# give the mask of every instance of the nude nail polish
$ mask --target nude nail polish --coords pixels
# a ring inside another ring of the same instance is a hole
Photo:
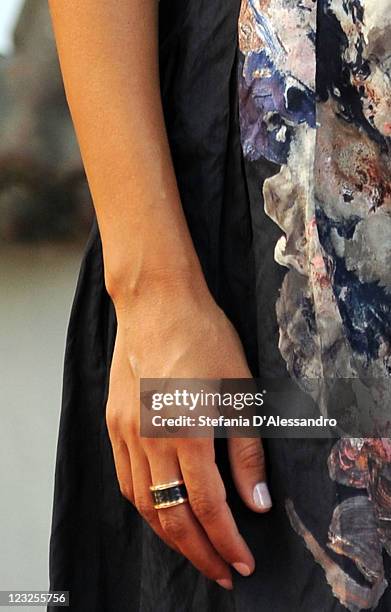
[[[272,502],[268,487],[266,482],[260,482],[255,485],[253,492],[253,499],[256,506],[263,509],[267,509],[272,506]]]
[[[219,585],[225,589],[230,590],[234,589],[233,588],[232,581],[229,579],[218,579],[220,580],[216,580],[216,581]]]
[[[243,576],[248,576],[251,574],[251,570],[249,566],[247,564],[240,562],[235,562],[237,563],[233,563],[232,565],[237,572]]]

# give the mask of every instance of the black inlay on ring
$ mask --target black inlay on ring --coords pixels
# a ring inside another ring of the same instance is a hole
[[[184,484],[180,484],[161,490],[156,490],[151,492],[154,500],[155,505],[165,504],[177,502],[188,497],[186,488]]]

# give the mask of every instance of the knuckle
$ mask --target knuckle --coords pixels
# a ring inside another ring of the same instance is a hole
[[[237,451],[237,458],[240,465],[243,469],[249,469],[247,470],[255,469],[264,468],[264,457],[263,450],[261,445],[253,442],[254,441],[250,441],[242,444]]]
[[[136,507],[140,515],[149,523],[153,523],[156,517],[156,512],[152,505],[152,501],[144,498],[136,498]]]
[[[127,417],[122,419],[121,424],[121,430],[123,433],[125,439],[134,439],[137,435],[137,427],[135,422],[134,419],[130,418],[131,417]]]
[[[194,461],[194,456],[196,455],[205,459],[214,461],[215,452],[214,451],[214,445],[212,440],[208,438],[194,438],[190,440],[188,439],[180,439],[177,444],[178,446],[179,452],[186,462],[187,459],[191,465]]]
[[[134,501],[133,488],[131,484],[127,483],[121,483],[120,486],[120,491],[122,496],[132,503],[134,503]]]
[[[220,513],[221,507],[219,503],[209,498],[203,494],[196,494],[191,497],[191,506],[194,513],[200,521],[211,522],[216,521]]]
[[[168,538],[175,541],[182,540],[187,536],[188,530],[185,519],[172,511],[165,511],[160,517],[160,522],[163,529]]]
[[[127,438],[133,438],[137,433],[137,428],[134,419],[129,416],[125,416],[122,412],[111,407],[107,404],[106,413],[106,423],[109,433],[111,436]]]
[[[117,433],[119,430],[119,422],[118,413],[112,409],[110,405],[108,404],[106,408],[106,423],[108,430],[112,433]]]
[[[156,438],[143,438],[142,437],[141,442],[142,447],[146,453],[152,453],[157,451],[159,447],[159,445],[160,439]]]

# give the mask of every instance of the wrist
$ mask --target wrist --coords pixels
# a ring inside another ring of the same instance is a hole
[[[106,288],[114,304],[117,314],[124,311],[143,309],[147,303],[185,303],[190,300],[200,302],[211,298],[201,267],[198,261],[191,266],[176,266],[160,268],[156,267],[143,270],[137,274],[129,268],[121,268],[121,272],[113,273],[112,268],[105,276]]]

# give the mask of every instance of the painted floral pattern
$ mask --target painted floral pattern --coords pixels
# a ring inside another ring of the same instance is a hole
[[[280,334],[279,347],[290,374],[304,389],[310,380],[355,379],[370,395],[374,408],[389,409],[390,400],[391,346],[391,0],[242,0],[239,28],[241,62],[239,79],[241,136],[244,155],[249,162],[265,159],[278,164],[279,171],[264,182],[262,198],[266,212],[281,229],[281,237],[275,246],[275,260],[287,269],[276,308]],[[387,585],[382,558],[383,550],[391,554],[391,447],[388,438],[342,439],[335,444],[328,465],[331,478],[353,492],[336,507],[330,524],[328,547],[338,554],[351,559],[363,576],[363,585],[350,577],[319,545],[297,515],[292,501],[287,500],[287,510],[292,525],[323,569],[334,594],[345,607],[353,612],[376,607]],[[327,383],[316,398],[323,413],[328,411]]]

